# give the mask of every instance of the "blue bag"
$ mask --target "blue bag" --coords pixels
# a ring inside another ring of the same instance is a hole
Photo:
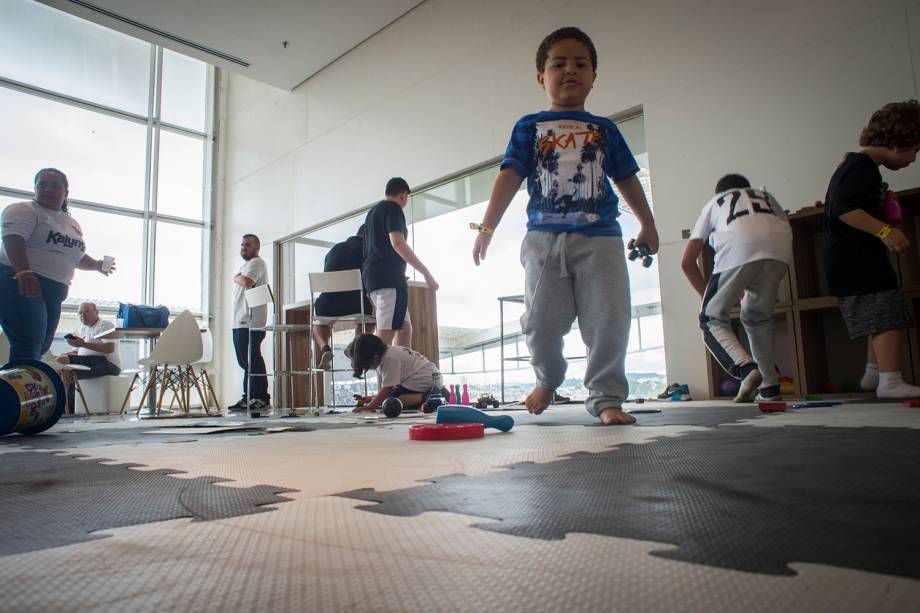
[[[169,309],[165,306],[154,306],[119,303],[119,307],[117,317],[121,328],[167,328],[169,321]]]

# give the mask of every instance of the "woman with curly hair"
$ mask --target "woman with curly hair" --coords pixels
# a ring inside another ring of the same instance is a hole
[[[889,252],[900,253],[910,248],[910,242],[904,234],[885,220],[883,210],[887,189],[879,169],[880,165],[891,171],[903,169],[915,161],[920,145],[920,104],[915,100],[888,104],[873,114],[860,136],[861,151],[847,153],[831,178],[825,201],[824,225],[825,267],[830,293],[837,297],[850,338],[868,338],[867,363],[860,385],[865,391],[875,390],[879,398],[890,399],[920,398],[920,387],[907,384],[902,380],[900,359],[903,330],[913,325],[912,318],[900,289],[895,271],[888,256]]]

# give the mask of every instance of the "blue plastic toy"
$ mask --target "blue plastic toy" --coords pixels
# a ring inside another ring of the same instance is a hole
[[[803,403],[791,405],[793,409],[819,408],[836,406],[843,404],[840,402],[811,402],[807,403]]]
[[[514,419],[510,416],[505,415],[501,416],[490,416],[480,410],[460,405],[443,405],[437,408],[436,422],[440,424],[463,423],[480,423],[487,428],[495,428],[506,433],[514,427]]]

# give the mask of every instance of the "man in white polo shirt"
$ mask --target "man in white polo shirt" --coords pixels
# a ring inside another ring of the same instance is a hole
[[[234,277],[234,285],[232,321],[233,342],[239,366],[243,369],[243,394],[241,400],[228,408],[232,410],[263,409],[270,406],[270,399],[264,359],[261,353],[261,344],[265,337],[265,332],[251,329],[265,327],[267,319],[267,309],[265,305],[251,309],[251,314],[245,299],[245,291],[253,287],[266,284],[268,279],[267,263],[259,256],[260,248],[260,240],[255,234],[245,234],[242,238],[240,254],[244,261],[239,271]],[[250,371],[252,385],[249,391],[249,407],[247,407],[247,389]]]
[[[90,379],[105,376],[116,376],[120,374],[121,366],[117,342],[98,338],[104,333],[115,328],[113,322],[101,320],[96,305],[90,302],[85,302],[80,305],[78,313],[82,324],[77,335],[70,334],[65,336],[67,343],[77,349],[57,357],[57,361],[63,364],[72,364],[86,366],[91,370],[74,370],[73,374],[80,379]],[[67,388],[68,406],[74,407],[75,384],[71,381]]]

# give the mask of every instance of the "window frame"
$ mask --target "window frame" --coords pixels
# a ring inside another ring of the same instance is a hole
[[[210,281],[214,248],[214,194],[215,170],[214,166],[216,122],[217,68],[207,63],[207,75],[205,109],[205,131],[199,131],[160,120],[163,83],[163,47],[148,43],[150,50],[150,65],[147,112],[145,116],[6,78],[0,76],[0,87],[89,111],[146,126],[144,196],[144,205],[142,210],[120,206],[116,204],[68,198],[69,205],[75,210],[86,210],[141,219],[143,224],[143,243],[141,247],[142,274],[139,280],[141,284],[141,302],[149,304],[157,302],[155,282],[156,252],[156,229],[158,221],[202,228],[202,285],[201,308],[192,312],[197,317],[212,320]],[[202,192],[202,213],[201,220],[157,213],[157,191],[160,135],[163,131],[201,140],[204,150]],[[34,192],[0,185],[0,195],[23,200],[34,199]],[[79,305],[74,301],[66,301],[61,307],[66,311],[76,311]],[[115,308],[102,306],[100,312],[114,312]],[[36,170],[42,165],[37,162]]]

